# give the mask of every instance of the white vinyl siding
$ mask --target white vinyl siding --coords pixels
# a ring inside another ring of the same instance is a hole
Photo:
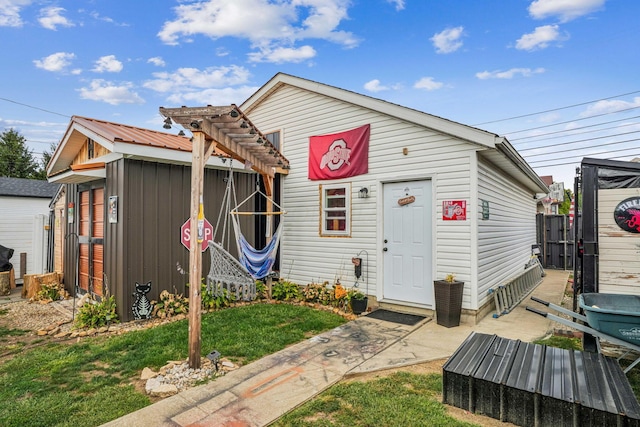
[[[536,242],[536,203],[531,192],[524,189],[500,171],[491,167],[489,163],[480,159],[478,167],[478,196],[473,214],[477,216],[478,230],[478,303],[480,308],[489,298],[488,290],[519,274],[523,269],[531,254],[531,248]],[[482,199],[489,202],[489,220],[482,220]]]
[[[281,129],[283,153],[290,162],[291,170],[283,179],[283,208],[287,210],[281,247],[281,275],[299,284],[339,280],[349,287],[355,280],[351,258],[363,252],[363,273],[367,283],[361,285],[370,294],[381,288],[377,282],[380,271],[378,254],[382,249],[382,215],[376,214],[382,207],[378,198],[381,183],[401,180],[432,179],[434,183],[434,211],[429,222],[434,225],[434,277],[424,279],[430,281],[454,271],[460,280],[470,281],[471,275],[470,221],[442,221],[442,201],[447,200],[470,200],[470,161],[476,145],[372,110],[290,86],[283,86],[273,92],[250,112],[251,121],[259,128]],[[369,173],[345,179],[329,181],[309,181],[308,176],[308,145],[310,136],[335,133],[353,129],[364,124],[370,124]],[[318,183],[351,184],[351,239],[322,238],[311,224],[319,224],[320,209],[318,195]],[[357,193],[363,185],[369,189],[369,198],[358,198]]]
[[[599,293],[640,294],[640,264],[638,260],[638,254],[640,250],[640,233],[632,233],[622,230],[616,223],[614,217],[614,211],[617,205],[624,200],[631,197],[640,197],[640,188],[630,188],[626,189],[598,189],[598,227]]]
[[[48,235],[45,229],[49,219],[49,205],[50,199],[42,198],[10,197],[2,196],[0,200],[0,245],[13,249],[14,253],[10,261],[14,268],[17,280],[22,267],[20,263],[20,253],[27,253],[26,274],[42,274],[46,268],[47,240]]]

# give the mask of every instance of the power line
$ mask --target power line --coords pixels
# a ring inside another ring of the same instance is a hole
[[[49,110],[23,103],[9,99],[1,97],[0,96],[0,100],[2,100],[11,103],[23,106],[37,110],[60,116],[67,118],[70,118],[71,116],[59,113]]]
[[[600,152],[592,153],[588,153],[588,156],[594,156],[612,153],[615,153],[624,151],[628,151],[630,149],[627,147],[615,150],[609,150]],[[529,162],[527,162],[531,165],[544,162],[549,161],[548,159],[546,160],[541,160]],[[585,156],[576,155],[572,156],[565,157],[561,159],[553,159],[556,160],[561,160],[579,157],[583,157]],[[635,156],[631,154],[626,154],[622,156],[617,156],[620,157],[624,157]],[[596,147],[592,147],[590,148],[594,148]]]
[[[619,136],[632,134],[640,132],[640,130],[634,131],[609,135],[578,140],[548,145],[532,148],[518,150],[519,153],[522,153],[526,151],[530,151],[537,150],[545,148],[556,147],[574,144],[581,142],[595,141],[600,139],[613,138]],[[608,143],[599,146],[605,146],[617,144],[623,142],[630,142],[638,140],[637,138],[630,140]],[[563,151],[552,151],[545,154],[551,154]],[[592,148],[590,147],[579,147],[579,149],[588,148]],[[535,154],[538,155],[544,155],[542,154]]]
[[[513,144],[519,144],[539,141],[553,139],[558,137],[544,138],[540,138],[538,137],[552,135],[561,133],[574,132],[569,135],[565,136],[559,136],[562,138],[569,136],[577,135],[591,132],[593,131],[577,132],[573,131],[580,130],[595,127],[607,124],[619,122],[633,119],[640,118],[640,116],[635,116],[633,117],[625,118],[589,125],[582,126],[577,128],[567,129],[551,132],[512,139],[509,141]],[[596,132],[600,132],[605,130],[616,129],[622,127],[634,125],[639,124],[638,122],[633,122],[611,127],[594,130]],[[533,141],[519,142],[514,142],[530,139],[534,139],[532,138],[537,138]]]
[[[506,133],[506,135],[510,135],[514,134],[519,133],[551,127],[563,124],[566,124],[584,120],[589,120],[596,117],[600,117],[612,114],[616,114],[621,112],[628,111],[640,108],[640,105],[635,107],[631,107],[624,109],[618,110],[611,112],[603,113],[582,118],[570,120],[569,121],[559,122],[552,124],[531,128]]]
[[[571,106],[560,107],[539,112],[510,117],[508,118],[495,120],[472,125],[470,126],[479,126],[494,123],[506,121],[523,118],[546,113],[553,112],[585,105],[592,103],[624,96],[632,95],[640,92],[640,90],[631,92],[599,99],[576,104],[570,105]]]

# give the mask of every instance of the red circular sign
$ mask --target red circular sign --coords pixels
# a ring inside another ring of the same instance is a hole
[[[181,242],[186,248],[190,250],[191,232],[190,225],[192,220],[188,219],[181,227],[181,232],[180,234]],[[213,239],[213,227],[205,217],[204,222],[204,229],[203,227],[204,238],[201,245],[201,251],[204,252],[208,247],[208,241]]]
[[[614,211],[614,218],[619,227],[625,231],[632,233],[640,233],[640,197],[632,197],[624,200],[617,205]]]

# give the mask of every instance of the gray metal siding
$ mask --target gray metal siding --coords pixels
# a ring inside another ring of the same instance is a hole
[[[189,261],[189,251],[180,243],[180,228],[189,216],[191,178],[190,167],[145,161],[120,159],[107,165],[107,180],[106,197],[118,195],[118,222],[114,224],[105,223],[105,271],[111,292],[115,294],[120,320],[132,320],[131,308],[134,301],[135,283],[152,282],[152,288],[147,297],[156,301],[163,290],[188,295],[188,275],[182,275],[178,270],[177,265],[188,271]],[[214,228],[220,211],[226,184],[227,170],[206,169],[204,179],[204,203],[205,215]],[[238,201],[247,197],[255,188],[255,174],[234,173]],[[243,234],[250,242],[254,242],[255,236],[252,217],[246,217],[242,227]],[[210,269],[210,256],[208,250],[203,253],[203,277]],[[229,251],[237,257],[236,245],[232,243]],[[231,233],[231,243],[234,237],[232,229],[227,231]]]

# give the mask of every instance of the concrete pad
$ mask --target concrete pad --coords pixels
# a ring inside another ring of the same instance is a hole
[[[524,305],[541,306],[527,299],[510,313],[496,318],[488,315],[476,325],[462,325],[448,329],[432,321],[426,321],[414,326],[409,326],[363,317],[242,367],[206,384],[185,391],[106,424],[106,426],[264,426],[341,380],[346,375],[376,371],[449,357],[473,331],[498,335],[506,338],[530,341],[545,335],[552,329],[552,322],[543,317],[525,310]],[[551,270],[532,294],[544,300],[559,304],[562,300],[569,272]]]

